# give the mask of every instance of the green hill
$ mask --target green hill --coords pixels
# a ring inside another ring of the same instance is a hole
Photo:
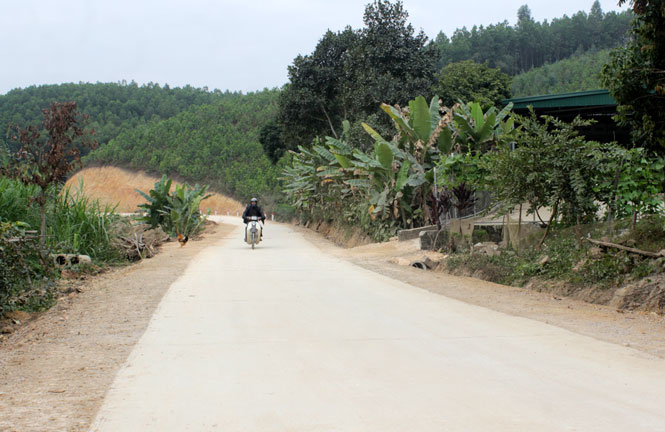
[[[258,141],[259,132],[266,122],[276,114],[278,90],[265,90],[261,92],[222,98],[212,104],[192,107],[166,120],[155,121],[125,130],[107,144],[92,152],[85,160],[87,164],[109,164],[178,176],[190,181],[204,182],[221,192],[243,200],[254,194],[271,194],[275,189],[279,168],[271,164]]]
[[[153,121],[169,118],[193,106],[213,103],[222,99],[235,99],[241,95],[234,93],[213,92],[188,86],[181,88],[172,88],[155,84],[139,85],[133,83],[88,83],[32,86],[22,89],[15,89],[0,97],[0,140],[7,139],[6,132],[10,126],[16,125],[24,127],[30,124],[40,124],[42,119],[41,109],[48,107],[52,102],[76,101],[81,112],[90,115],[90,126],[96,130],[96,138],[102,146],[123,131]]]
[[[539,67],[513,77],[512,88],[513,97],[517,97],[590,90],[602,88],[599,78],[599,74],[604,64],[608,62],[610,50],[603,50],[590,52]]]

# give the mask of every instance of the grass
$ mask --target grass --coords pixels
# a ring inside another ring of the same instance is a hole
[[[452,255],[447,261],[448,270],[463,268],[471,273],[480,272],[483,278],[493,282],[510,285],[523,285],[534,277],[548,280],[562,280],[574,286],[616,287],[630,279],[636,280],[663,271],[663,260],[656,260],[614,249],[609,249],[596,256],[590,256],[591,243],[584,241],[579,246],[574,228],[554,229],[540,252],[533,249],[525,250],[518,257],[513,251],[505,251],[499,256],[472,255],[467,253]],[[618,221],[612,224],[606,223],[593,224],[582,227],[582,235],[594,238],[608,237],[610,241],[628,244],[639,249],[651,251],[659,251],[665,249],[665,217],[660,215],[651,215],[640,220],[634,230],[630,230],[630,220]],[[541,259],[548,257],[547,263],[541,265]]]
[[[5,178],[0,178],[0,223],[0,313],[15,309],[40,310],[50,307],[54,302],[54,280],[59,276],[49,256],[50,252],[88,254],[96,266],[118,265],[126,263],[121,251],[114,246],[115,227],[119,219],[114,207],[102,203],[70,188],[66,188],[58,194],[51,190],[51,198],[46,207],[47,222],[46,243],[42,246],[33,232],[40,228],[40,210],[30,199],[38,193],[38,188],[24,185],[20,182]]]
[[[115,207],[103,204],[98,200],[93,200],[82,194],[82,189],[72,193],[71,188],[66,188],[57,197],[49,214],[50,218],[47,233],[54,248],[60,253],[76,253],[89,255],[96,264],[116,264],[123,261],[121,252],[113,246],[112,240],[114,235],[113,228],[114,224],[118,222],[119,217],[115,212]]]

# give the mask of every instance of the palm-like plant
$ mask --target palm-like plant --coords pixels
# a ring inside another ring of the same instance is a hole
[[[147,194],[141,191],[136,191],[149,202],[139,205],[139,208],[144,210],[146,214],[136,219],[141,222],[150,224],[153,228],[160,226],[167,233],[173,236],[181,235],[187,237],[199,232],[204,221],[200,209],[201,202],[213,195],[207,193],[208,185],[201,186],[197,184],[192,187],[188,184],[176,185],[174,192],[170,192],[172,181],[164,175],[151,191]]]

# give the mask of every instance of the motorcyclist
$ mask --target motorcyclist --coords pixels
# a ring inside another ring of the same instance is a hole
[[[245,209],[242,215],[243,222],[246,224],[248,223],[250,217],[255,216],[259,217],[264,224],[265,222],[266,216],[263,210],[258,204],[258,198],[252,198],[249,205]],[[262,234],[263,229],[261,232],[261,238],[263,237]],[[246,230],[245,231],[245,237],[246,235]],[[246,242],[246,236],[245,239]]]

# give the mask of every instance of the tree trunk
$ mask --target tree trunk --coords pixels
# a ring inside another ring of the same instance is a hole
[[[549,232],[557,211],[559,203],[559,200],[557,200],[553,208],[552,213],[549,220],[547,225],[546,230],[537,247],[538,251],[540,251],[545,240]]]
[[[323,104],[321,104],[321,108],[327,120],[332,132],[334,137],[338,140],[338,136],[335,130],[331,120]]]
[[[40,232],[40,241],[41,245],[45,245],[46,229],[46,191],[42,188],[41,196],[39,204],[40,206],[41,225]]]
[[[523,204],[521,203],[520,202],[519,211],[518,222],[517,243],[517,254],[519,257],[521,246],[521,232],[522,212],[522,208]]]
[[[576,228],[575,228],[577,240],[578,242],[578,249],[581,249],[582,247],[582,237],[580,227],[580,220],[579,213],[576,217]]]

